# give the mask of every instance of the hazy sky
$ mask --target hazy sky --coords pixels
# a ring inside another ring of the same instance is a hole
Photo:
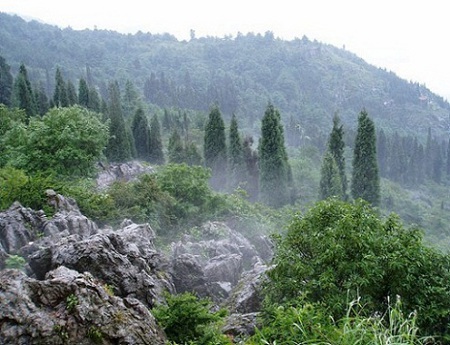
[[[271,30],[277,38],[291,39],[305,35],[310,39],[346,48],[370,63],[393,71],[402,78],[424,84],[434,92],[450,100],[450,51],[449,47],[450,21],[446,1],[440,0],[415,1],[399,0],[279,0],[275,1],[233,0],[183,0],[140,1],[136,0],[0,0],[0,11],[36,18],[48,23],[64,27],[70,26],[74,29],[95,28],[113,30],[126,33],[134,33],[139,30],[154,33],[168,32],[180,39],[189,39],[190,28],[195,30],[197,37],[209,35],[222,37],[226,35],[234,36],[239,32],[245,34],[249,32],[262,33]]]

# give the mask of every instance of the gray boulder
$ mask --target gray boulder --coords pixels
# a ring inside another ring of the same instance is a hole
[[[72,235],[61,239],[55,243],[32,254],[29,259],[29,265],[38,279],[43,279],[47,272],[60,266],[64,266],[82,273],[88,272],[111,287],[118,296],[136,298],[147,305],[152,306],[157,302],[161,302],[164,290],[174,291],[171,279],[167,274],[168,263],[163,255],[156,250],[153,243],[155,234],[148,224],[137,225],[130,224],[121,229],[99,233],[83,239],[80,235]]]
[[[185,235],[181,241],[172,244],[172,270],[176,292],[183,292],[187,291],[196,293],[201,296],[207,296],[217,303],[225,301],[240,279],[242,272],[253,267],[254,263],[261,261],[255,248],[245,237],[229,228],[226,224],[219,222],[208,222],[194,231],[195,235]]]
[[[163,331],[157,326],[154,318],[146,306],[136,299],[128,297],[122,298],[113,295],[96,279],[89,273],[82,274],[64,267],[60,267],[48,273],[45,280],[39,281],[28,277],[22,272],[15,270],[7,270],[0,272],[0,344],[74,344],[85,345],[94,343],[109,344],[150,344],[161,345],[166,343],[166,338]]]
[[[150,166],[145,165],[140,162],[136,161],[131,161],[133,162],[113,164],[107,165],[99,164],[99,171],[96,182],[97,182],[97,187],[99,190],[103,190],[109,187],[113,182],[118,181],[129,181],[135,179],[139,176],[146,173],[154,173],[154,169]]]

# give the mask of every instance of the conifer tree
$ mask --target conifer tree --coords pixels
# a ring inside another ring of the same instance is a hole
[[[229,183],[231,189],[234,189],[239,186],[239,183],[246,180],[245,167],[243,152],[243,147],[241,138],[239,133],[238,124],[237,120],[235,115],[233,114],[230,125],[229,134],[229,160],[228,165],[230,178]]]
[[[35,99],[31,85],[31,84],[28,78],[28,74],[25,65],[21,64],[18,75],[16,77],[13,88],[13,106],[24,109],[28,119],[36,114],[36,108]]]
[[[171,136],[169,137],[168,150],[168,159],[169,163],[183,163],[185,159],[185,154],[183,145],[180,134],[179,133],[177,129],[173,129]]]
[[[340,172],[337,164],[334,157],[331,152],[327,152],[324,157],[321,170],[320,188],[320,192],[319,199],[321,200],[326,199],[330,197],[336,197],[343,200],[343,187],[340,176]]]
[[[187,144],[186,142],[185,153],[185,161],[188,165],[193,166],[201,166],[202,164],[202,158],[200,154],[196,144],[193,142],[188,142]]]
[[[247,178],[245,182],[245,189],[249,196],[249,200],[253,201],[257,201],[259,196],[259,179],[258,156],[258,152],[252,148],[254,141],[251,136],[246,136],[243,141],[243,156],[246,169],[246,174]]]
[[[34,90],[35,101],[37,114],[41,115],[41,116],[45,115],[48,111],[50,107],[49,106],[48,98],[45,91],[44,87],[41,82],[41,84]]]
[[[132,121],[131,129],[134,140],[135,147],[136,151],[136,158],[143,160],[149,160],[150,155],[149,152],[149,128],[147,118],[141,106],[136,111]]]
[[[149,143],[149,159],[151,163],[158,164],[164,164],[164,157],[162,140],[161,135],[161,130],[158,118],[156,114],[152,118],[150,126]]]
[[[343,199],[346,199],[347,187],[347,180],[345,164],[344,149],[345,149],[343,125],[340,124],[340,119],[336,113],[333,119],[333,126],[328,142],[328,151],[332,156],[338,168],[340,179],[342,185],[340,189],[341,191],[340,197],[342,196]]]
[[[211,180],[211,184],[214,188],[221,189],[226,188],[227,155],[225,128],[223,119],[218,107],[214,106],[211,110],[205,127],[204,144],[204,153],[205,165],[210,168],[212,173]]]
[[[63,78],[61,71],[58,67],[55,75],[55,83],[56,81],[53,99],[53,102],[56,107],[67,107],[69,106],[69,102],[66,85]]]
[[[447,144],[446,167],[446,176],[448,180],[450,177],[450,137]]]
[[[354,148],[353,159],[352,184],[351,189],[353,199],[361,198],[375,206],[379,206],[380,202],[380,185],[376,149],[376,139],[375,126],[373,122],[369,117],[367,112],[363,109],[360,113],[358,119],[358,125]]]
[[[260,200],[265,203],[271,206],[278,207],[285,205],[291,200],[290,189],[290,184],[292,177],[291,173],[284,141],[284,137],[280,114],[276,108],[271,104],[269,104],[262,119],[261,132],[261,136],[258,149],[259,155],[259,184]]]
[[[10,66],[7,64],[5,59],[0,55],[0,104],[3,104],[7,106],[11,106],[11,101],[13,86],[13,77],[10,70]]]
[[[83,107],[88,108],[89,106],[89,88],[87,83],[85,79],[81,78],[79,81],[78,92],[78,104],[79,104]]]
[[[94,87],[90,87],[89,89],[88,108],[89,109],[96,112],[102,112],[102,108],[106,108],[104,106],[105,102],[101,99],[100,98],[99,94],[95,88]]]
[[[68,102],[69,106],[72,106],[78,103],[78,97],[74,84],[73,85],[72,81],[69,80],[68,79],[66,91],[67,89],[67,94]]]
[[[118,82],[111,82],[109,86],[109,94],[108,115],[110,122],[110,136],[106,151],[106,155],[109,160],[115,162],[123,162],[129,160],[131,157],[131,151],[130,142],[128,137],[124,119],[122,114],[122,110],[120,98],[120,92]]]

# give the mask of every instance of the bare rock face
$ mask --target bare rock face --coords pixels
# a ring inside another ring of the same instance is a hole
[[[40,281],[28,277],[23,273],[17,270],[5,270],[0,272],[0,344],[75,344],[84,345],[96,343],[105,344],[150,344],[161,345],[166,343],[164,332],[157,326],[154,318],[146,306],[136,299],[130,297],[122,298],[112,295],[108,288],[88,273],[82,274],[62,266],[57,269],[48,273],[45,280]]]
[[[154,169],[150,166],[147,166],[137,161],[132,161],[132,162],[116,164],[104,165],[100,165],[100,171],[97,178],[97,185],[99,190],[103,190],[110,186],[113,182],[118,181],[128,181],[132,180],[136,178],[140,175],[147,173],[154,173]]]
[[[104,233],[99,233],[83,239],[80,235],[73,235],[63,238],[57,242],[32,254],[29,259],[29,265],[38,279],[43,279],[48,272],[60,266],[64,266],[81,273],[88,272],[111,287],[116,295],[123,297],[131,297],[136,298],[150,307],[161,301],[164,290],[173,291],[172,281],[166,272],[168,265],[164,257],[155,248],[153,242],[155,234],[148,224],[137,225],[132,223],[116,231],[108,231]]]
[[[203,297],[211,297],[214,302],[221,303],[226,299],[237,284],[244,270],[252,268],[255,262],[261,261],[255,248],[245,237],[229,228],[226,224],[219,222],[208,222],[198,229],[195,236],[187,235],[180,241],[172,245],[172,267],[176,292],[183,292],[187,291],[194,292]]]

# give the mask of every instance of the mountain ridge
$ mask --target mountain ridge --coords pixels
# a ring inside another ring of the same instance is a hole
[[[371,65],[352,52],[305,37],[288,41],[277,38],[269,31],[263,35],[250,33],[233,37],[203,37],[180,41],[170,34],[152,34],[148,33],[124,34],[108,30],[74,30],[69,27],[64,29],[32,20],[28,22],[18,16],[0,13],[0,53],[12,67],[13,72],[17,71],[20,63],[26,64],[31,80],[43,82],[48,94],[52,94],[54,86],[54,71],[60,66],[66,78],[75,81],[80,78],[92,78],[91,82],[98,87],[102,95],[106,97],[106,82],[114,79],[124,85],[129,79],[135,84],[145,102],[162,107],[174,107],[207,112],[212,103],[218,104],[226,117],[236,114],[247,128],[252,129],[269,101],[279,108],[285,123],[292,119],[309,131],[327,133],[331,125],[331,119],[335,113],[339,114],[345,124],[354,128],[358,112],[364,107],[374,119],[378,127],[393,132],[398,131],[403,134],[414,134],[424,139],[430,127],[438,138],[448,137],[450,104],[425,86],[399,78],[395,73]]]

